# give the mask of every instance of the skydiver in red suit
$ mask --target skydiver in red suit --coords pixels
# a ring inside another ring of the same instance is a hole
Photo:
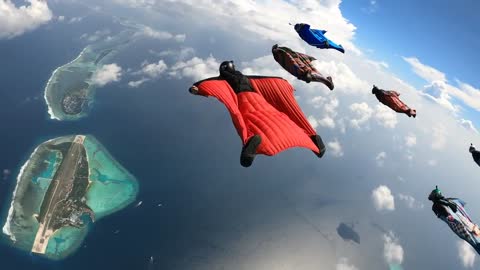
[[[234,125],[242,141],[243,146],[240,159],[241,166],[250,167],[257,153],[272,156],[286,149],[294,147],[302,147],[310,149],[320,158],[325,154],[325,146],[321,138],[311,126],[298,105],[293,95],[294,88],[285,80],[279,77],[247,76],[236,70],[233,61],[223,61],[219,67],[220,76],[206,79],[195,83],[189,90],[191,94],[206,96],[213,96],[223,103],[229,111]]]
[[[372,94],[374,94],[380,102],[387,106],[396,112],[400,113],[404,113],[410,117],[416,117],[416,110],[414,109],[409,108],[404,102],[399,99],[400,93],[397,92],[392,90],[390,91],[380,89],[374,85],[372,90]]]

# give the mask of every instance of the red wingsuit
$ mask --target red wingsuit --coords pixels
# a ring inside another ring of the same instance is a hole
[[[399,99],[400,93],[397,92],[392,90],[390,91],[380,89],[375,86],[374,86],[372,90],[372,94],[376,94],[375,95],[379,101],[390,108],[396,112],[400,113],[404,113],[410,117],[416,117],[416,110],[414,109],[409,108],[406,104]]]
[[[271,156],[289,148],[296,147],[301,147],[308,148],[318,155],[320,152],[319,148],[315,145],[310,136],[317,134],[309,123],[297,103],[293,95],[294,89],[285,79],[275,77],[247,76],[253,90],[237,93],[232,88],[228,82],[220,77],[210,78],[193,84],[198,87],[198,94],[206,97],[211,96],[216,98],[225,105],[230,113],[233,123],[244,145],[253,135],[261,135],[262,141],[257,150],[257,154],[262,154]]]

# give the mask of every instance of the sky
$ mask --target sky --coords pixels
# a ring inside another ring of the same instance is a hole
[[[194,261],[176,262],[180,269],[212,269],[224,266],[228,269],[386,269],[400,266],[406,269],[466,269],[478,266],[477,255],[432,214],[426,195],[438,183],[446,195],[460,197],[469,203],[467,209],[477,219],[480,205],[476,190],[479,186],[475,174],[479,171],[468,152],[469,142],[480,144],[475,126],[479,126],[480,84],[474,74],[478,44],[477,17],[471,12],[478,9],[478,2],[466,1],[454,6],[448,1],[421,2],[311,0],[283,1],[199,1],[111,0],[100,4],[95,1],[31,1],[27,8],[19,9],[20,1],[0,3],[0,10],[9,10],[9,16],[0,16],[0,43],[6,47],[39,31],[45,35],[57,28],[81,32],[71,53],[74,58],[80,47],[107,37],[119,29],[102,23],[113,16],[133,20],[146,26],[142,32],[149,41],[138,56],[132,50],[102,68],[96,76],[99,86],[107,86],[107,90],[138,95],[135,105],[145,116],[138,125],[147,127],[153,100],[141,102],[142,95],[149,96],[152,90],[165,91],[171,100],[158,100],[159,104],[172,105],[173,100],[185,106],[178,118],[186,129],[196,127],[192,132],[216,151],[216,155],[203,155],[205,146],[190,145],[190,151],[202,154],[201,161],[191,168],[212,185],[211,189],[198,188],[206,206],[194,206],[193,217],[214,216],[215,212],[238,212],[239,221],[232,219],[223,225],[210,225],[212,245],[222,246],[222,251],[213,251],[206,255],[209,259],[204,265]],[[289,150],[274,157],[258,157],[250,169],[237,168],[239,145],[226,111],[217,101],[183,94],[193,82],[217,74],[219,62],[233,59],[244,73],[283,76],[295,87],[297,100],[312,124],[327,144],[327,154],[321,161],[302,149]],[[276,43],[316,56],[318,70],[332,77],[336,87],[333,92],[318,84],[305,84],[284,71],[270,56],[270,47]],[[333,50],[320,50],[304,44],[288,24],[299,20],[329,31],[326,35],[346,48],[345,56]],[[417,119],[393,113],[378,103],[370,92],[372,84],[401,92],[401,98],[418,111]],[[339,239],[334,231],[340,222],[353,223],[361,238],[359,246]],[[169,128],[174,120],[159,120],[158,124],[164,128],[167,137],[177,129]],[[190,250],[194,255],[202,252],[202,245]],[[226,200],[220,207],[214,198]],[[194,196],[190,199],[197,203],[203,201]],[[72,59],[58,59],[60,65]],[[238,181],[221,181],[230,177]],[[103,91],[100,98],[110,93]],[[174,160],[182,158],[176,153]]]

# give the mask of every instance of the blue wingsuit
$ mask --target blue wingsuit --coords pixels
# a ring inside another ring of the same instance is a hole
[[[324,30],[310,29],[310,25],[301,23],[299,24],[295,24],[294,28],[301,38],[306,42],[312,46],[322,49],[327,49],[332,48],[341,52],[344,53],[345,51],[342,45],[338,45],[324,36],[324,34],[328,31]]]

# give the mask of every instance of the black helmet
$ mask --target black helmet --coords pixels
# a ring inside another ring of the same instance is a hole
[[[220,74],[224,74],[222,73],[225,72],[225,71],[230,73],[234,73],[235,71],[235,66],[233,62],[234,61],[225,61],[221,63],[219,70]]]
[[[274,51],[278,48],[278,44],[276,44],[272,46],[272,53],[274,53]]]
[[[299,32],[304,24],[302,23],[297,23],[296,25],[295,23],[294,29],[298,32]]]
[[[444,198],[444,197],[441,192],[438,188],[438,186],[436,186],[436,188],[429,194],[428,199],[432,201],[436,201],[436,200]]]
[[[372,94],[376,94],[377,93],[379,89],[374,85],[372,89]]]

